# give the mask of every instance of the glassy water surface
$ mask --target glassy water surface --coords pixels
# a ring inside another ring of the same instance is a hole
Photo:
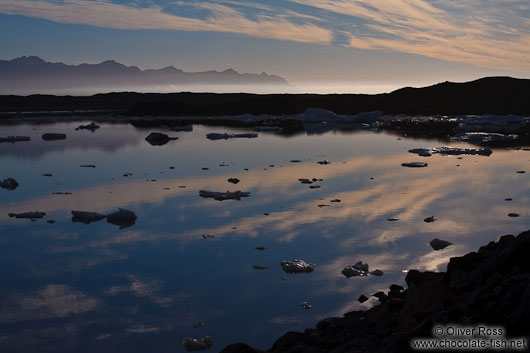
[[[0,352],[184,352],[182,338],[212,336],[214,352],[240,340],[265,350],[284,332],[312,327],[321,319],[375,304],[374,299],[360,305],[356,300],[361,293],[369,296],[393,283],[402,284],[406,269],[443,270],[449,258],[467,253],[506,233],[516,234],[528,228],[530,217],[530,173],[515,173],[530,168],[530,151],[496,149],[491,156],[444,156],[420,157],[406,152],[412,147],[471,146],[445,141],[400,138],[392,134],[367,131],[330,132],[322,135],[298,135],[289,137],[261,132],[258,138],[210,141],[204,136],[211,132],[249,132],[230,128],[195,126],[193,132],[169,132],[162,129],[139,129],[125,124],[104,124],[95,132],[73,130],[78,123],[0,126],[1,135],[31,135],[31,142],[0,143],[0,179],[14,177],[21,185],[15,190],[0,189],[0,266],[3,284],[0,288]],[[121,229],[103,220],[89,224],[71,222],[71,210],[111,213],[121,207],[137,213],[136,225]],[[301,259],[318,265],[313,273],[292,275],[282,272],[280,261]],[[385,275],[345,278],[340,270],[359,261],[368,262],[370,270],[381,269]],[[223,201],[199,197],[199,190],[251,192],[250,197]],[[162,146],[152,146],[143,139],[154,130],[180,138]],[[9,218],[8,212],[46,211],[46,217],[36,220]],[[446,239],[454,244],[440,251],[433,251],[428,242],[434,238]],[[44,132],[66,132],[67,140],[45,141],[40,138]],[[428,168],[404,168],[401,162],[428,161]],[[299,182],[298,178],[321,178],[314,190]],[[422,219],[434,215],[438,220],[428,224]],[[228,177],[241,179],[237,185],[227,182]],[[300,307],[303,301],[312,304],[311,310]],[[257,270],[252,265],[268,265],[269,269]],[[328,159],[327,166],[316,163]],[[520,217],[507,217],[512,211]],[[202,321],[203,327],[192,327]]]

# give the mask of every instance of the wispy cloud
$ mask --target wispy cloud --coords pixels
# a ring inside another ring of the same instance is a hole
[[[0,13],[42,18],[61,23],[84,24],[98,27],[137,30],[201,31],[235,33],[252,37],[334,45],[345,45],[353,48],[415,54],[437,59],[472,64],[477,66],[514,71],[530,71],[530,3],[524,0],[291,0],[268,2],[233,0],[181,0],[161,2],[133,1],[126,4],[105,0],[0,0]]]
[[[485,67],[491,67],[509,69],[530,70],[530,19],[523,13],[529,14],[529,4],[523,1],[507,0],[478,1],[416,0],[339,0],[335,1],[321,0],[289,0],[297,3],[357,19],[357,24],[351,31],[350,46],[361,49],[396,51],[417,54],[443,60],[463,62]]]
[[[220,4],[201,2],[200,7],[209,10],[210,14],[204,19],[180,16],[176,14],[165,13],[160,6],[142,7],[112,3],[104,0],[69,0],[57,1],[1,0],[0,5],[0,13],[41,18],[61,23],[90,25],[100,27],[133,30],[137,29],[160,30],[203,31],[236,33],[256,37],[302,42],[329,43],[332,38],[332,32],[310,23],[294,23],[282,18],[273,19],[261,16],[254,20],[249,19],[236,9]]]

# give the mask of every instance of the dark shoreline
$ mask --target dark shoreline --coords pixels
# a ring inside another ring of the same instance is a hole
[[[530,250],[530,230],[516,236],[504,235],[496,242],[491,242],[477,251],[460,257],[451,258],[446,272],[421,272],[414,270],[409,271],[405,279],[408,289],[402,289],[393,285],[390,291],[382,298],[381,303],[366,311],[352,311],[339,318],[329,318],[322,320],[316,325],[316,329],[308,328],[303,333],[291,331],[279,338],[266,353],[285,353],[370,352],[405,352],[414,351],[411,347],[411,340],[417,338],[434,338],[433,331],[434,326],[475,327],[482,326],[503,328],[503,339],[526,338],[525,349],[520,351],[527,351],[530,335],[530,261],[528,257]],[[243,343],[237,343],[225,347],[220,353],[259,353],[263,351],[251,347]]]
[[[519,79],[507,77],[488,77],[469,82],[457,83],[446,82],[423,88],[403,88],[390,93],[370,95],[364,94],[260,94],[228,93],[224,94],[183,92],[166,94],[125,92],[101,94],[90,96],[66,96],[38,95],[22,96],[6,95],[0,96],[0,119],[20,116],[21,112],[57,112],[54,114],[66,114],[76,110],[80,114],[92,114],[86,111],[103,111],[130,116],[225,116],[247,114],[289,115],[302,113],[308,108],[318,107],[340,114],[356,114],[362,112],[379,110],[388,115],[406,114],[411,115],[425,115],[432,114],[453,115],[457,114],[470,115],[492,114],[505,115],[509,114],[530,115],[530,101],[527,96],[530,89],[530,79]]]

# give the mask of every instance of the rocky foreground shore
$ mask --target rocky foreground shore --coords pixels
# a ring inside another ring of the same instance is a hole
[[[306,352],[310,353],[339,352],[405,352],[412,351],[410,343],[412,339],[422,337],[433,338],[433,326],[444,325],[452,325],[462,327],[473,327],[479,324],[504,328],[505,338],[530,336],[530,230],[516,236],[505,235],[474,252],[460,257],[451,258],[446,271],[442,273],[409,271],[406,277],[407,290],[393,284],[386,295],[378,295],[382,303],[366,311],[352,311],[339,318],[324,319],[317,324],[316,329],[309,328],[302,332],[288,332],[276,341],[267,352],[282,353]],[[220,353],[252,353],[262,352],[243,343],[237,343],[225,347]],[[525,349],[518,351],[528,351],[528,340]]]

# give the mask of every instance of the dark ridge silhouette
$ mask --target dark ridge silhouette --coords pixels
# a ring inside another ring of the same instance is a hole
[[[465,83],[456,83],[446,82],[422,88],[403,88],[390,93],[373,95],[359,94],[330,94],[326,95],[312,94],[252,94],[236,93],[224,94],[183,92],[163,94],[149,93],[144,94],[129,92],[98,94],[91,96],[60,96],[42,95],[20,96],[0,96],[0,111],[7,112],[64,110],[101,110],[114,111],[128,115],[148,116],[205,116],[238,115],[248,113],[282,115],[303,113],[307,108],[314,107],[323,108],[341,114],[354,114],[365,111],[381,110],[386,114],[403,114],[416,115],[439,114],[447,115],[468,114],[507,114],[530,115],[530,100],[527,95],[530,90],[530,80],[507,77],[488,77]]]
[[[25,94],[35,92],[51,92],[59,90],[82,88],[109,89],[124,87],[136,87],[137,89],[161,86],[168,88],[172,85],[182,86],[205,85],[224,85],[237,87],[241,85],[269,85],[288,86],[288,81],[276,75],[239,73],[231,68],[223,71],[186,72],[171,66],[156,70],[150,69],[141,71],[138,67],[123,65],[113,60],[109,60],[96,64],[67,65],[59,62],[55,63],[47,62],[35,56],[17,58],[9,61],[0,60],[0,92],[9,93]]]

